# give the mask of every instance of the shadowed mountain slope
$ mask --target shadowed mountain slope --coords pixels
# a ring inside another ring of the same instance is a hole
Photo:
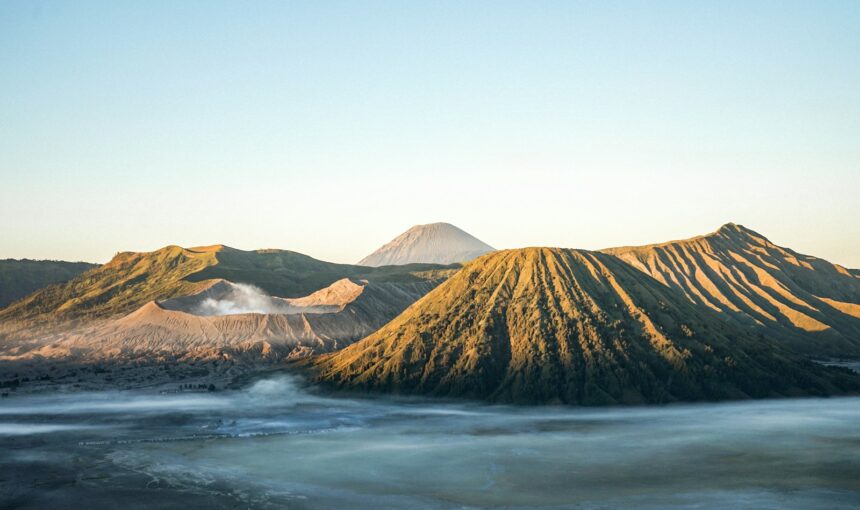
[[[382,247],[358,262],[359,265],[372,266],[401,265],[415,263],[425,263],[448,264],[466,262],[491,251],[495,249],[455,226],[447,223],[435,223],[414,226]]]
[[[797,352],[817,356],[860,356],[860,276],[838,265],[775,245],[763,236],[742,226],[730,223],[711,234],[690,239],[646,246],[613,248],[602,251],[616,256],[664,284],[680,291],[691,301],[729,315],[741,323],[762,326],[770,337],[780,340]]]
[[[755,333],[722,320],[717,312],[691,302],[682,294],[610,255],[578,250],[533,248],[495,252],[473,261],[376,333],[338,352],[316,358],[310,366],[314,379],[340,388],[478,398],[499,402],[603,404],[827,394],[860,388],[857,375],[816,365],[789,353]]]
[[[45,286],[67,281],[80,274],[97,266],[97,264],[82,262],[53,261],[53,260],[6,259],[0,261],[0,309],[15,301],[20,299]]]

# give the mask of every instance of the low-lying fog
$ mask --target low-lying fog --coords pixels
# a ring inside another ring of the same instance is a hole
[[[414,508],[541,507],[547,508],[848,509],[860,503],[860,398],[790,400],[632,408],[516,408],[412,400],[338,399],[309,395],[288,376],[260,381],[245,390],[213,393],[86,393],[11,397],[0,402],[0,508]]]

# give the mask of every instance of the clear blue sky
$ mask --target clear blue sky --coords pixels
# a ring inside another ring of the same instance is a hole
[[[545,245],[587,248],[654,242],[706,233],[729,221],[742,223],[785,245],[856,268],[860,261],[860,1],[583,2],[313,2],[115,1],[0,2],[0,256],[105,261],[118,251],[223,243],[242,248],[281,247],[333,261],[353,262],[413,224],[448,220],[498,248]]]

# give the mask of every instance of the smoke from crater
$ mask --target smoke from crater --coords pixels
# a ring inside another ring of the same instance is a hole
[[[191,312],[197,315],[210,316],[255,313],[265,314],[282,313],[283,306],[261,289],[255,286],[247,284],[233,284],[230,293],[218,298],[206,298]]]

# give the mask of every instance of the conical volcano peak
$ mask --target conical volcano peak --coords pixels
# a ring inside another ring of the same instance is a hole
[[[767,246],[772,244],[766,237],[742,225],[733,223],[727,223],[718,229],[713,235],[726,239],[733,242],[751,245]]]
[[[481,241],[463,230],[449,223],[440,222],[414,226],[359,262],[360,265],[374,266],[393,265],[401,265],[413,263],[429,263],[448,264],[467,261],[494,250],[494,248]]]
[[[451,223],[445,222],[433,222],[435,223],[419,224],[415,225],[407,231],[415,231],[435,229],[453,229],[461,232],[463,231]]]

